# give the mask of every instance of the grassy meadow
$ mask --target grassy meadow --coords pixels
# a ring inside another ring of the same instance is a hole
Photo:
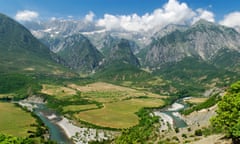
[[[196,97],[192,97],[190,98],[185,100],[185,102],[192,103],[193,104],[197,104],[205,102],[208,98],[203,98],[205,97],[200,98]]]
[[[163,105],[164,103],[161,99],[143,98],[141,99],[134,99],[126,100],[110,103],[106,103],[103,108],[81,112],[75,115],[76,118],[93,124],[105,127],[116,128],[121,128],[119,129],[131,127],[138,124],[139,119],[137,115],[135,113],[139,111],[141,108],[146,107],[150,107],[148,108],[155,107],[159,107]]]
[[[93,109],[97,109],[98,108],[96,104],[88,104],[84,105],[70,105],[63,107],[63,112],[70,112],[68,111],[77,112],[87,110]]]
[[[0,102],[0,110],[1,108],[0,117],[0,133],[16,136],[23,137],[27,137],[31,134],[28,133],[28,131],[36,131],[36,127],[32,127],[31,125],[33,124],[37,124],[36,120],[32,117],[30,113],[24,111],[20,108],[16,106],[12,103],[6,103]]]
[[[168,97],[141,90],[134,89],[126,87],[103,82],[97,82],[84,85],[79,85],[71,83],[63,86],[59,85],[51,85],[43,84],[41,92],[46,94],[55,100],[52,100],[61,112],[65,114],[71,114],[74,119],[87,122],[98,126],[121,129],[131,127],[139,123],[139,118],[136,114],[139,110],[145,107],[151,108],[155,107],[159,107],[164,105],[163,99]]]
[[[64,98],[69,96],[76,95],[76,91],[72,89],[62,86],[51,85],[43,84],[42,87],[43,87],[41,91],[42,93],[54,96],[57,96],[58,99]]]

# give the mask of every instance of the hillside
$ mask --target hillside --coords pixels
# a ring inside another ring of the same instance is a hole
[[[174,94],[186,90],[195,95],[201,95],[204,91],[216,87],[220,88],[230,84],[238,77],[240,68],[239,64],[240,46],[240,35],[236,30],[224,26],[201,20],[190,26],[184,25],[177,25],[171,24],[157,31],[150,31],[145,35],[146,39],[142,41],[144,46],[139,43],[140,39],[144,37],[138,33],[132,32],[125,32],[130,35],[122,34],[126,31],[97,31],[88,29],[84,31],[84,25],[78,29],[70,29],[83,22],[76,21],[73,26],[73,21],[69,20],[64,22],[64,28],[61,29],[61,21],[55,21],[57,28],[53,30],[54,26],[51,21],[47,25],[43,23],[41,28],[36,28],[30,27],[33,33],[44,33],[41,39],[48,45],[53,52],[57,53],[77,71],[86,70],[95,72],[94,78],[119,83],[126,86],[139,87],[159,93],[170,94]],[[103,54],[96,54],[95,50],[86,50],[93,45]],[[82,38],[79,33],[83,34],[86,41],[82,41]],[[54,31],[63,31],[55,34]],[[66,31],[71,31],[68,36]],[[46,30],[51,28],[51,32]],[[88,57],[83,56],[86,54]],[[71,49],[73,51],[67,51]]]
[[[132,65],[137,67],[141,66],[140,65],[138,58],[133,54],[131,47],[131,43],[128,40],[124,39],[122,39],[118,41],[117,40],[116,44],[115,44],[110,48],[109,53],[106,57],[106,62],[111,64],[112,63],[116,62],[120,62]]]
[[[67,74],[67,73],[71,74],[68,69],[57,63],[64,64],[64,61],[51,52],[48,48],[36,39],[25,27],[4,15],[0,13],[0,68],[1,66],[0,73],[38,73],[58,75]]]
[[[202,20],[201,20],[185,30],[177,30],[170,33],[165,36],[154,39],[150,45],[146,54],[145,61],[145,65],[151,67],[155,68],[169,62],[177,62],[182,60],[183,58],[191,56],[196,57],[200,57],[204,61],[210,61],[212,57],[218,57],[218,52],[225,48],[229,49],[238,53],[240,52],[240,34],[232,28],[229,28],[212,23]],[[237,62],[237,58],[233,61]]]
[[[55,46],[59,48],[61,48],[55,53],[58,55],[66,61],[66,62],[70,67],[72,69],[78,72],[82,72],[89,73],[93,71],[98,68],[103,57],[101,53],[93,46],[87,38],[80,34],[78,35],[73,35],[65,38],[61,40],[57,40],[60,42],[55,45]]]

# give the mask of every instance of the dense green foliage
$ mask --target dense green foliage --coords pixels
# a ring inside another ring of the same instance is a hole
[[[122,135],[116,139],[115,143],[118,144],[125,144],[142,143],[147,143],[148,140],[154,140],[150,138],[153,134],[154,125],[156,122],[157,124],[159,120],[158,117],[153,116],[150,116],[149,111],[145,109],[141,109],[137,114],[141,119],[140,120],[139,125],[133,127],[128,129],[126,129],[122,131]]]
[[[97,72],[94,76],[95,79],[112,82],[116,83],[120,83],[124,81],[129,81],[133,82],[133,83],[138,81],[142,81],[146,78],[150,77],[150,74],[146,72],[141,70],[135,66],[128,64],[127,64],[120,62],[115,62],[113,65],[113,63],[102,69]]]
[[[211,120],[213,126],[222,130],[228,136],[233,139],[233,142],[236,143],[240,143],[240,99],[240,81],[237,82],[231,85],[227,92],[218,103],[217,116],[216,116],[212,119]]]
[[[43,44],[36,39],[26,28],[12,19],[4,15],[0,14],[0,64],[1,70],[0,68],[0,73],[31,73],[38,74],[36,73],[53,74],[57,74],[53,72],[57,71],[58,74],[66,73],[70,72],[67,70],[62,66],[56,63],[54,60],[58,61],[58,63],[64,62],[53,53]]]
[[[239,64],[240,58],[240,53],[236,51],[228,49],[228,48],[224,49],[219,50],[217,56],[213,57],[211,61],[211,63],[212,63],[216,66],[220,68],[224,68],[229,70],[238,71],[239,73],[240,69],[240,62]]]
[[[7,135],[0,134],[0,144],[33,144],[34,142],[34,141],[28,138],[23,138],[11,136],[7,136]]]
[[[200,129],[196,129],[198,130],[195,130],[194,134],[197,136],[202,136],[203,134],[202,130]]]
[[[207,89],[209,89],[208,85],[212,83],[216,83],[216,86],[222,87],[227,85],[233,82],[239,74],[215,67],[215,66],[201,60],[200,58],[188,57],[176,63],[169,63],[165,65],[163,65],[161,69],[153,73],[156,74],[154,75],[160,76],[166,81],[168,81],[168,86],[171,85],[171,87],[163,87],[166,91],[170,91],[171,92],[172,87],[176,88],[178,92],[182,90],[186,90],[188,91],[188,95],[193,96],[198,96],[202,93]]]
[[[0,134],[0,144],[56,144],[56,142],[51,141],[49,140],[50,141],[40,140],[40,141],[36,139],[28,138],[17,137],[8,135]]]
[[[223,87],[233,82],[239,75],[238,73],[217,67],[213,64],[205,62],[200,58],[194,57],[187,57],[181,61],[174,63],[168,63],[161,66],[161,69],[153,71],[152,73],[144,71],[138,68],[128,64],[117,62],[106,67],[98,71],[93,77],[95,79],[109,82],[134,88],[138,88],[160,94],[169,95],[174,95],[182,97],[189,96],[201,96],[203,92],[214,87]]]
[[[55,97],[46,95],[45,94],[41,94],[48,102],[47,106],[48,105],[51,109],[52,108],[58,112],[60,113],[64,113],[63,107],[65,106],[72,105],[81,105],[96,104],[97,107],[100,108],[102,107],[102,104],[98,102],[85,99],[81,97],[80,93],[76,94],[78,95],[74,95],[70,97],[68,97],[65,99],[59,99]],[[67,111],[68,114],[72,114],[76,112],[77,111],[71,112],[72,111]]]
[[[14,97],[15,99],[19,99],[27,97],[27,96],[32,94],[41,89],[41,87],[33,77],[20,74],[0,74],[0,93],[3,94],[14,93]]]

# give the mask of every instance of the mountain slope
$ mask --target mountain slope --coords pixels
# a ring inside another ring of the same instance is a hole
[[[174,92],[174,89],[178,91],[179,92],[183,91],[187,91],[189,96],[193,96],[200,95],[205,92],[205,91],[216,87],[221,88],[233,82],[240,76],[239,73],[233,72],[220,67],[217,67],[205,61],[198,57],[186,57],[181,60],[182,61],[176,62],[163,64],[160,69],[155,71],[153,75],[161,77],[164,80],[169,82],[167,86],[172,86],[170,87],[163,87],[164,90],[168,92]]]
[[[31,72],[36,73],[34,72],[49,74],[62,74],[68,71],[60,65],[55,62],[54,59],[60,62],[63,62],[59,58],[50,51],[46,46],[41,43],[34,37],[32,35],[27,29],[15,21],[4,15],[0,13],[0,68],[1,66],[0,72],[4,73],[19,72]]]
[[[222,49],[221,49],[217,52],[215,56],[211,58],[210,62],[217,67],[222,69],[231,70],[235,72],[240,72],[240,52],[238,52],[238,51],[225,48],[224,48]]]
[[[145,65],[148,65],[152,67],[156,67],[168,62],[176,62],[181,60],[186,57],[190,56],[194,56],[199,57],[205,61],[209,61],[220,49],[225,48],[235,50],[239,52],[240,50],[240,34],[233,29],[207,22],[203,20],[201,20],[186,30],[182,31],[177,30],[165,36],[153,41],[150,46],[149,50],[146,55],[145,60]]]
[[[131,49],[131,44],[128,40],[124,39],[122,39],[120,40],[114,44],[108,53],[109,53],[106,57],[106,62],[111,64],[116,62],[120,62],[132,65],[138,67],[140,66],[140,64],[137,58],[133,53]]]
[[[102,61],[103,56],[102,55],[90,42],[87,38],[80,34],[76,34],[65,38],[61,41],[60,41],[58,45],[60,45],[63,47],[56,53],[65,60],[71,68],[79,72],[90,72],[94,70],[99,66],[101,61]]]

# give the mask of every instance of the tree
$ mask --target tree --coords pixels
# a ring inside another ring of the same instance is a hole
[[[34,142],[34,141],[28,138],[22,138],[11,136],[0,134],[0,143],[3,144],[33,144]]]
[[[228,137],[232,138],[233,142],[233,143],[238,144],[240,143],[240,81],[238,81],[230,86],[230,87],[227,91],[227,92],[218,103],[218,107],[217,112],[216,110],[217,115],[211,119],[211,122],[214,127],[219,129],[225,133]]]

